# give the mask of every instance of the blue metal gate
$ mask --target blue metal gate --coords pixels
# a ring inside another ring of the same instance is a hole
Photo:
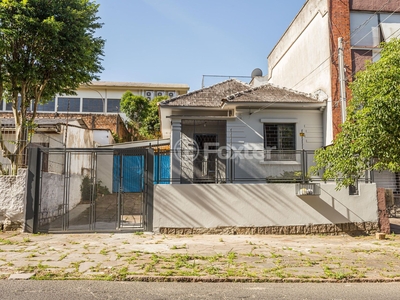
[[[144,155],[115,155],[113,160],[113,192],[117,193],[118,191],[126,193],[138,193],[143,191],[144,183]]]

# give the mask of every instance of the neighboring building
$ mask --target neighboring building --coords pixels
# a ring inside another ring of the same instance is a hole
[[[90,129],[82,119],[62,119],[37,119],[36,124],[34,129],[29,130],[32,134],[29,138],[29,147],[62,148],[93,148],[98,145],[115,143],[111,131],[106,129]],[[15,138],[15,124],[13,118],[0,118],[0,128],[5,145],[11,152],[14,148]],[[43,161],[43,171],[48,172],[54,172],[63,173],[63,163],[64,159],[63,155],[52,154],[49,158],[48,154]],[[77,167],[76,174],[84,173],[84,170],[90,170],[90,162],[83,162]],[[0,163],[4,169],[9,169],[10,165],[10,161],[6,158],[0,156]],[[20,164],[27,165],[27,158],[25,153]]]
[[[373,0],[308,0],[268,56],[268,79],[270,83],[307,93],[317,93],[321,97],[326,95],[328,102],[325,118],[325,145],[330,144],[336,134],[340,131],[341,117],[340,88],[338,62],[338,38],[344,38],[344,52],[345,74],[347,82],[352,80],[355,73],[363,68],[366,60],[377,60],[379,56],[379,43],[400,36],[400,0],[377,1]],[[351,98],[350,92],[347,88],[347,98]],[[253,83],[257,85],[257,78]]]
[[[171,150],[177,152],[172,154],[172,183],[179,183],[195,182],[199,183],[243,181],[261,181],[281,175],[286,171],[291,172],[301,171],[301,159],[299,149],[314,150],[323,146],[323,113],[326,103],[308,95],[268,84],[253,88],[246,84],[233,79],[181,96],[160,103],[160,111],[162,122],[162,133],[164,138],[171,138]],[[235,159],[221,157],[232,151],[239,153],[243,151],[251,153],[251,158]],[[307,135],[303,141],[300,136],[301,131]]]
[[[120,101],[122,96],[126,91],[130,91],[134,94],[144,96],[150,100],[157,96],[167,96],[171,98],[187,93],[189,86],[185,84],[138,83],[134,82],[106,82],[100,81],[93,82],[89,85],[82,85],[77,91],[77,96],[67,96],[57,95],[54,100],[42,105],[38,105],[38,118],[49,118],[49,114],[54,119],[82,118],[90,129],[109,129],[123,141],[128,141],[130,135],[126,128],[124,123],[125,115],[120,112]],[[0,101],[0,117],[7,118],[12,118],[12,114],[11,103],[5,103],[5,101]]]

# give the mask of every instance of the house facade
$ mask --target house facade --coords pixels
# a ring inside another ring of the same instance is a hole
[[[379,59],[379,43],[400,36],[400,0],[377,1],[373,0],[346,0],[342,1],[330,0],[307,0],[304,5],[268,56],[268,82],[307,93],[315,93],[326,95],[327,101],[325,139],[325,145],[330,144],[334,137],[340,130],[340,125],[342,121],[338,51],[339,47],[338,42],[339,38],[343,38],[343,50],[347,98],[350,98],[350,92],[347,87],[347,83],[351,81],[356,72],[364,68],[365,61],[374,61]]]
[[[272,84],[268,84],[253,88],[244,83],[233,79],[163,102],[159,106],[162,120],[163,137],[171,139],[172,158],[171,183],[206,183],[260,180],[264,182],[267,177],[273,178],[287,172],[301,172],[301,150],[315,150],[323,146],[323,113],[326,106],[325,102],[306,94],[280,88]],[[240,157],[245,152],[247,157]]]
[[[163,138],[171,138],[171,184],[154,186],[154,206],[153,227],[156,232],[169,233],[233,233],[237,232],[256,233],[302,233],[313,232],[328,233],[347,232],[377,228],[376,185],[360,182],[359,193],[353,195],[346,189],[335,191],[335,182],[323,182],[317,177],[306,177],[305,173],[312,164],[314,151],[324,145],[324,116],[327,102],[317,96],[279,87],[269,83],[254,87],[233,79],[159,103],[162,120]],[[363,209],[359,209],[361,200]]]
[[[373,0],[308,0],[291,23],[268,56],[268,75],[264,78],[254,80],[254,84],[268,80],[268,82],[307,93],[314,93],[327,98],[327,107],[324,114],[324,145],[329,145],[340,130],[340,125],[342,121],[341,82],[339,66],[339,38],[343,38],[343,58],[344,62],[343,83],[346,99],[352,99],[348,85],[358,71],[363,69],[366,61],[377,61],[380,56],[380,43],[398,37],[400,33],[400,0],[377,1]],[[400,175],[385,171],[383,172],[373,172],[371,175],[379,187],[390,188],[400,193]]]

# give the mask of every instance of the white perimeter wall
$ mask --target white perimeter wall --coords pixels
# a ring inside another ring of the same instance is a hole
[[[331,76],[330,63],[331,65],[330,52],[328,1],[314,0],[309,0],[302,9],[271,52],[268,57],[268,78],[270,83],[296,90],[308,93],[313,93],[321,89],[328,97],[326,116],[325,144],[329,144],[332,140],[331,95]]]
[[[26,177],[27,171],[24,169],[18,169],[18,176],[0,176],[0,223],[3,223],[5,220],[15,222],[24,223],[25,201]]]
[[[25,219],[25,199],[26,181],[27,169],[18,169],[18,176],[0,176],[0,223],[3,223],[5,220],[15,222],[24,223]],[[51,173],[43,173],[41,189],[41,212],[46,214],[47,217],[55,217],[59,215],[62,210],[60,207],[63,203],[64,185],[64,176],[62,175]],[[70,182],[69,211],[81,202],[81,195],[80,186],[82,182],[82,177],[77,175],[71,175]]]
[[[179,228],[211,228],[221,226],[278,226],[343,223],[354,222],[378,222],[378,214],[376,188],[376,184],[360,184],[360,196],[349,196],[347,188],[336,192],[334,183],[321,184],[321,196],[300,198],[295,195],[295,184],[250,184],[242,185],[238,184],[208,185],[155,185],[154,202],[154,231],[158,231],[160,227]]]
[[[99,153],[97,156],[97,176],[98,182],[102,181],[100,182],[102,186],[106,186],[110,192],[112,192],[113,184],[113,165],[114,157],[113,152],[108,153],[104,154]]]

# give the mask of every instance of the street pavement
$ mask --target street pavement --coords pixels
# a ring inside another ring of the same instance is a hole
[[[104,299],[142,299],[151,300],[172,299],[177,300],[198,299],[206,299],[210,300],[219,299],[295,299],[316,300],[349,299],[354,300],[399,299],[400,283],[300,283],[210,283],[154,282],[93,281],[81,280],[60,280],[56,281],[34,280],[22,281],[0,280],[1,300],[39,300]]]
[[[375,235],[362,237],[302,235],[298,236],[245,235],[164,235],[148,233],[82,234],[32,234],[13,232],[0,233],[0,279],[75,279],[125,281],[235,282],[387,282],[400,281],[400,236],[394,234],[386,235],[385,240],[378,240]]]

